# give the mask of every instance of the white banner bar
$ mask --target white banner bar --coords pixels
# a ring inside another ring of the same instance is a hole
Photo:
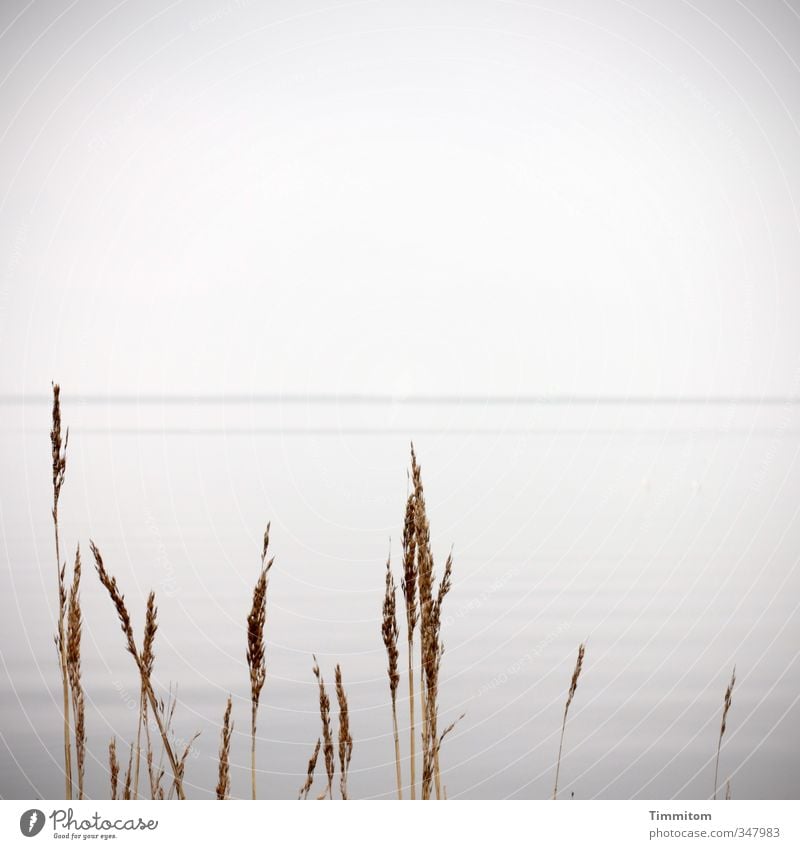
[[[329,849],[406,849],[420,842],[495,849],[499,846],[548,847],[632,847],[735,846],[800,847],[800,804],[796,801],[558,801],[451,801],[446,803],[338,802],[333,804],[267,801],[110,802],[57,802],[0,800],[0,846],[31,848],[42,842],[113,841],[115,845],[184,849],[189,846],[244,846],[311,847]]]

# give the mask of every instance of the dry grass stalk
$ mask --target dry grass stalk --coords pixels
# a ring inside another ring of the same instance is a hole
[[[735,666],[734,666],[730,682],[726,690],[724,698],[724,703],[716,756],[713,799],[717,799],[718,777],[718,772],[722,740],[727,726],[727,718],[732,702],[732,694],[735,683]]]
[[[119,772],[119,765],[116,753],[116,739],[112,738],[109,744],[109,765],[111,792],[111,799],[116,801],[117,795]]]
[[[152,800],[156,799],[156,786],[157,786],[153,763],[153,756],[152,749],[148,747],[146,754],[146,764],[149,782],[151,797]]]
[[[227,800],[230,795],[230,751],[233,728],[233,723],[231,719],[232,705],[232,700],[229,695],[227,702],[226,709],[224,713],[219,754],[218,782],[216,789],[217,800]]]
[[[58,510],[61,489],[65,478],[66,454],[69,432],[67,428],[62,442],[62,430],[60,400],[60,388],[58,384],[52,383],[53,395],[51,437],[53,498],[52,515],[54,529],[59,607],[57,632],[55,639],[62,676],[62,697],[65,779],[65,796],[67,800],[72,800],[72,761],[71,754],[69,706],[69,688],[66,639],[67,593],[65,577],[66,563],[61,561]]]
[[[424,736],[422,743],[422,792],[421,799],[426,800],[431,799],[431,789],[434,779],[434,744],[430,736]]]
[[[414,533],[417,561],[417,584],[419,599],[421,677],[422,742],[423,768],[421,798],[430,800],[434,783],[437,798],[441,798],[441,781],[439,763],[440,739],[438,733],[438,683],[441,660],[444,650],[440,637],[442,609],[445,597],[451,589],[452,551],[448,557],[443,577],[437,588],[436,583],[433,557],[430,542],[430,529],[427,513],[420,467],[412,443],[411,450],[412,480],[414,504]]]
[[[395,750],[397,793],[398,799],[402,799],[402,782],[400,758],[400,749],[396,706],[397,698],[397,691],[400,679],[399,669],[398,630],[396,612],[396,593],[394,581],[391,570],[390,560],[387,560],[386,570],[385,591],[383,606],[382,635],[387,654],[388,664],[387,670],[389,679],[392,708],[393,729]]]
[[[170,683],[167,694],[166,701],[162,698],[158,699],[157,705],[153,709],[156,719],[161,721],[161,725],[164,729],[165,735],[168,740],[173,738],[172,725],[177,704],[177,693],[173,691],[172,684]],[[164,798],[164,792],[160,785],[161,778],[163,778],[165,749],[164,750],[163,739],[159,755],[158,770],[157,778],[158,782],[159,798]],[[172,785],[169,791],[168,798],[172,797]],[[173,754],[177,750],[173,747]]]
[[[431,785],[436,783],[437,779],[438,763],[438,754],[444,740],[454,729],[457,724],[464,716],[462,713],[456,720],[448,725],[438,737],[429,737],[425,743],[426,747],[424,751],[423,766],[423,786],[427,788],[427,795],[423,795],[423,798],[430,798]],[[437,798],[446,799],[446,791],[437,787]]]
[[[156,800],[164,800],[164,793],[161,781],[162,782],[164,774],[164,769],[160,765],[158,768],[154,767],[153,758],[153,752],[152,748],[148,747],[147,754],[147,764],[151,790],[151,799]]]
[[[86,749],[85,710],[84,693],[81,680],[81,650],[82,616],[80,602],[80,589],[81,565],[79,546],[76,551],[72,585],[69,596],[67,623],[67,666],[73,712],[78,791],[78,799],[84,799],[85,754]]]
[[[426,684],[426,664],[431,658],[430,636],[433,599],[432,591],[433,583],[433,560],[430,548],[430,532],[421,475],[421,468],[417,461],[413,443],[411,449],[412,480],[414,504],[414,536],[416,545],[417,567],[417,583],[419,598],[420,640],[420,702],[422,721],[422,737],[421,742],[423,765],[421,791],[421,798],[429,799],[433,769],[431,740],[428,724],[429,714],[427,701],[428,695]]]
[[[321,746],[321,741],[319,737],[312,755],[308,762],[307,769],[307,775],[305,783],[300,789],[298,799],[302,799],[306,800],[313,784],[315,770]]]
[[[270,525],[268,523],[263,540],[260,574],[254,589],[251,610],[247,618],[248,634],[247,651],[246,655],[249,668],[251,689],[251,774],[252,798],[256,800],[256,736],[257,714],[261,691],[266,679],[266,669],[264,635],[268,581],[268,576],[273,560],[267,561]]]
[[[140,673],[142,687],[146,692],[172,771],[175,790],[180,799],[185,799],[181,778],[180,766],[168,738],[151,682],[150,674],[152,666],[148,668],[138,650],[135,641],[130,616],[124,602],[124,597],[118,588],[116,579],[108,574],[104,567],[101,554],[94,542],[90,541],[91,548],[95,561],[96,569],[101,582],[109,594],[115,607],[126,642],[126,647],[136,663]]]
[[[438,589],[433,618],[431,643],[435,648],[433,663],[434,673],[432,683],[428,689],[433,692],[432,698],[428,702],[428,708],[431,718],[431,728],[430,735],[432,740],[436,741],[434,753],[434,775],[437,799],[442,799],[439,757],[442,741],[452,728],[454,723],[441,735],[437,739],[438,715],[438,699],[439,677],[441,661],[444,651],[444,646],[440,639],[441,625],[441,613],[444,599],[452,587],[452,571],[453,563],[451,551],[448,555],[443,576]]]
[[[573,674],[564,711],[557,762],[553,799],[557,799],[559,772],[566,724],[568,711],[574,697],[577,687],[578,681],[582,668],[585,651],[585,644],[581,643],[579,646],[576,664]]]
[[[410,793],[413,801],[416,797],[416,734],[415,711],[414,666],[414,635],[419,617],[419,610],[417,602],[417,575],[415,521],[415,499],[413,491],[407,498],[402,541],[403,551],[403,575],[401,584],[406,610],[408,661],[409,712],[410,722],[409,728],[410,764]]]
[[[165,796],[162,784],[165,772],[163,764],[164,752],[162,744],[158,765],[155,765],[154,756],[154,750],[150,733],[150,726],[148,716],[149,704],[147,699],[143,716],[143,725],[145,733],[147,755],[146,760],[151,796],[152,800],[163,800]],[[171,717],[170,713],[165,730],[169,736]],[[163,717],[163,701],[158,705]]]
[[[155,773],[153,765],[153,751],[148,714],[148,701],[145,695],[143,702],[143,708],[141,712],[141,725],[144,729],[146,744],[146,764],[151,795],[151,799],[155,799],[159,798],[160,783],[163,777],[163,769],[159,775]]]
[[[162,699],[158,701],[157,711],[168,739],[172,736],[172,751],[177,752],[177,743],[172,732],[174,716],[177,705],[177,685],[174,689],[170,686],[166,702]],[[186,761],[193,745],[200,733],[196,732],[189,741],[181,755],[177,758],[179,775],[182,783]],[[158,780],[159,784],[164,771],[162,767],[164,751],[162,746]],[[167,798],[171,799],[175,790],[175,783],[170,788]],[[160,793],[159,798],[164,798],[163,790],[159,789]]]
[[[462,713],[458,718],[447,726],[443,731],[439,737],[438,744],[439,749],[443,741],[455,728],[458,723],[464,718],[465,714]]]
[[[438,757],[438,753],[444,740],[455,728],[458,723],[464,718],[465,714],[463,712],[459,717],[448,725],[441,733],[435,743],[435,756]],[[446,789],[442,791],[441,798],[446,799]],[[438,769],[438,764],[434,758],[434,769]]]
[[[335,686],[339,710],[339,730],[338,749],[340,768],[340,790],[343,801],[348,799],[347,786],[347,778],[353,747],[353,740],[350,733],[349,718],[349,708],[343,684],[341,669],[338,663],[335,669]]]
[[[334,750],[331,727],[330,712],[330,703],[316,658],[314,655],[313,673],[317,681],[319,693],[319,705],[323,734],[323,752],[327,778],[327,785],[325,790],[318,798],[323,800],[327,794],[332,800],[332,790],[335,767]]]
[[[157,608],[155,604],[155,594],[151,591],[148,595],[142,653],[142,661],[148,679],[151,679],[154,660],[154,641],[157,628]],[[143,726],[147,728],[147,698],[144,686],[140,683],[139,712],[137,728],[136,753],[133,786],[133,799],[138,799],[141,755],[141,734]],[[148,733],[148,746],[149,744],[149,731]]]
[[[185,747],[183,752],[180,757],[178,762],[181,781],[183,780],[185,765],[194,743],[201,733],[196,731]],[[170,796],[172,793],[172,788],[170,791]]]
[[[132,791],[131,787],[133,762],[134,747],[132,743],[130,747],[129,761],[126,772],[124,784],[123,800],[130,800]]]
[[[731,783],[729,778],[726,782],[726,788],[725,799],[730,801],[732,797],[731,792]]]

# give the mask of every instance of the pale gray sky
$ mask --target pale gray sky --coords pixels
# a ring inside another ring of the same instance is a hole
[[[0,393],[44,392],[55,377],[75,392],[269,392],[755,394],[800,391],[798,199],[800,195],[800,4],[793,2],[618,2],[611,0],[536,2],[140,2],[9,2],[0,7]]]

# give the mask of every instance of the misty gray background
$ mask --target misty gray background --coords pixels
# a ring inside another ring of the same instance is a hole
[[[193,796],[213,792],[219,724],[228,692],[235,697],[234,795],[247,795],[247,687],[243,630],[265,521],[273,521],[274,569],[267,626],[269,672],[259,724],[263,796],[292,796],[318,733],[310,654],[316,651],[328,679],[341,661],[353,709],[353,796],[391,795],[393,752],[379,617],[385,555],[398,559],[410,438],[423,462],[437,562],[454,546],[456,572],[444,637],[442,720],[466,713],[442,755],[450,797],[546,797],[551,789],[561,713],[578,642],[589,637],[586,663],[567,732],[561,787],[579,797],[704,797],[710,793],[722,696],[734,662],[738,680],[720,770],[736,797],[800,797],[797,728],[800,375],[798,249],[800,5],[787,2],[442,2],[242,2],[3,3],[0,9],[0,525],[2,529],[0,796],[59,796],[58,669],[52,644],[56,592],[49,510],[49,380],[61,381],[71,442],[63,504],[64,548],[96,539],[141,623],[146,592],[157,589],[161,618],[156,669],[160,689],[179,682],[178,735],[203,731],[186,771]],[[105,750],[113,733],[122,749],[135,733],[135,678],[110,606],[87,567],[84,591],[90,794],[106,794]]]

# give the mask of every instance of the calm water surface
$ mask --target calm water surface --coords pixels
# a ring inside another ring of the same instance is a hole
[[[268,674],[259,721],[260,794],[295,797],[319,731],[312,652],[329,682],[341,662],[350,701],[355,746],[350,784],[353,797],[389,797],[394,780],[390,714],[379,620],[386,555],[398,566],[410,438],[414,438],[423,470],[438,568],[454,546],[454,590],[447,600],[441,692],[442,724],[465,714],[442,751],[444,779],[449,797],[547,797],[551,792],[563,704],[579,641],[588,639],[585,667],[570,715],[562,767],[562,791],[580,798],[708,797],[723,695],[734,663],[738,678],[719,771],[737,797],[800,797],[799,693],[800,408],[792,404],[610,404],[78,403],[65,397],[64,417],[71,425],[67,479],[62,495],[63,547],[85,551],[83,668],[88,705],[88,794],[107,795],[106,750],[114,734],[122,751],[135,735],[137,682],[111,606],[88,563],[88,540],[93,537],[120,583],[140,630],[147,591],[156,589],[159,607],[156,670],[158,691],[177,685],[176,737],[201,732],[186,769],[187,790],[193,797],[213,794],[221,718],[228,693],[234,697],[233,794],[248,794],[248,683],[243,630],[266,521],[272,521],[273,568],[268,602]],[[53,641],[55,600],[47,405],[4,401],[2,415],[0,514],[2,525],[0,796],[57,797],[63,790],[60,766],[59,679]],[[407,753],[406,682],[402,683],[400,713]]]

